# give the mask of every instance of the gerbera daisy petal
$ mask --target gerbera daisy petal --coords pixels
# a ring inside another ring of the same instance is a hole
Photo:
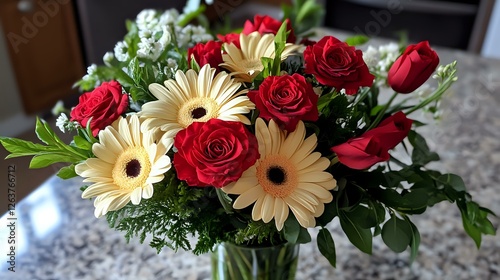
[[[104,146],[98,143],[97,143],[92,146],[92,151],[95,156],[100,159],[108,163],[113,164],[114,164],[116,156],[116,155],[111,152],[113,151],[111,151]],[[107,136],[105,134],[100,134],[100,139],[104,138]]]
[[[225,187],[224,186],[224,191],[229,194],[241,194],[250,189],[258,185],[258,181],[257,178],[253,177],[247,177],[245,178],[241,177],[237,182],[231,183]]]
[[[311,154],[317,145],[317,138],[315,134],[312,134],[312,135],[305,139],[302,144],[301,146],[296,152],[290,159],[291,161],[295,162],[299,162],[303,159],[309,154]]]
[[[284,223],[288,217],[289,213],[289,209],[287,204],[281,198],[277,198],[275,201],[275,223],[278,231],[281,231],[284,225]]]
[[[140,203],[142,196],[142,188],[135,188],[130,194],[130,201],[133,203],[131,204],[138,205]]]
[[[256,221],[261,220],[262,218],[262,211],[261,211],[263,203],[265,196],[260,196],[256,201],[254,206],[252,210],[252,219]]]
[[[311,212],[291,198],[286,198],[285,201],[301,226],[306,228],[309,227],[313,227],[315,226],[315,222],[314,218],[311,214]]]
[[[285,135],[272,119],[267,127],[263,119],[257,118],[255,125],[255,133],[258,141],[260,157],[253,166],[248,169],[238,180],[222,190],[230,194],[239,194],[232,206],[236,209],[241,209],[250,206],[253,202],[252,219],[268,223],[274,218],[277,230],[281,230],[291,210],[302,227],[315,227],[315,217],[319,217],[324,210],[324,203],[331,202],[333,195],[326,189],[333,189],[336,183],[331,174],[323,171],[330,165],[327,158],[321,158],[319,153],[313,153],[316,137],[310,137],[305,140],[305,127],[301,122],[295,132]],[[247,191],[246,186],[253,186]],[[304,161],[304,165],[298,165]]]
[[[166,145],[171,145],[170,141],[159,141],[155,143],[155,133],[151,131],[141,135],[141,124],[137,115],[132,115],[126,118],[120,118],[103,132],[99,136],[100,143],[95,143],[92,148],[96,157],[87,160],[83,163],[77,165],[75,169],[86,181],[96,182],[82,193],[82,197],[87,198],[96,197],[94,204],[96,208],[95,215],[99,217],[107,213],[121,208],[128,203],[139,204],[142,198],[146,199],[152,196],[153,189],[151,184],[162,180],[165,172],[171,168],[170,160],[167,155],[159,155],[158,150],[167,151]]]
[[[292,158],[291,157],[295,151],[296,152],[298,149],[302,144],[304,140],[305,134],[305,127],[302,121],[297,124],[296,130],[291,133],[288,136],[281,147],[280,148],[280,153],[284,155],[288,158]]]
[[[264,57],[275,59],[275,45],[274,41],[275,35],[270,33],[262,35],[257,31],[248,34],[240,33],[240,48],[238,48],[233,44],[225,43],[223,46],[226,52],[226,53],[222,55],[223,62],[220,66],[229,70],[234,77],[239,81],[248,82],[252,82],[253,80],[264,68],[260,59]],[[281,55],[281,60],[285,60],[292,52],[297,50],[301,47],[299,46],[291,44],[286,44],[284,50]]]
[[[261,214],[263,222],[267,223],[271,221],[275,214],[275,199],[271,195],[267,194],[264,198],[261,209]]]
[[[317,160],[317,161],[305,168],[298,171],[299,174],[304,174],[315,171],[319,171],[327,169],[330,165],[330,160],[329,160],[326,158],[322,157]]]
[[[86,199],[94,197],[110,191],[116,190],[116,186],[112,184],[106,183],[96,183],[88,187],[82,192],[81,197],[84,199]]]
[[[322,187],[315,183],[305,182],[301,183],[299,183],[297,187],[311,193],[320,199],[324,200],[332,198],[332,194],[326,189]]]
[[[235,201],[233,205],[234,209],[241,209],[245,208],[256,201],[262,194],[264,194],[263,190],[259,186],[252,188],[241,194]]]
[[[311,213],[315,211],[314,205],[303,196],[299,195],[298,193],[294,192],[289,197],[306,209],[311,212]]]
[[[178,131],[186,128],[194,122],[205,122],[213,118],[215,118],[238,121],[248,119],[243,115],[250,112],[255,106],[245,94],[246,90],[238,91],[241,85],[224,72],[220,72],[215,76],[216,69],[207,64],[201,68],[199,73],[191,69],[186,72],[178,71],[175,75],[175,80],[169,80],[165,81],[165,89],[160,85],[156,84],[149,89],[152,91],[157,91],[155,95],[163,95],[162,99],[144,104],[140,113],[140,116],[145,119],[142,126],[142,132],[156,128],[160,128],[168,137],[173,138]]]
[[[330,173],[326,172],[321,172],[315,171],[317,172],[314,172],[303,174],[299,177],[299,182],[325,182],[333,179],[333,177]]]
[[[310,166],[314,163],[318,161],[321,157],[321,153],[317,152],[314,152],[309,155],[301,160],[301,161],[295,163],[297,167],[297,169],[300,172],[304,169]]]

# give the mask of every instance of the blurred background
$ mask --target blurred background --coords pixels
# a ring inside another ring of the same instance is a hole
[[[168,9],[175,8],[181,11],[186,1],[160,0],[1,0],[0,8],[0,136],[18,137],[35,140],[34,130],[35,116],[40,116],[54,122],[50,110],[58,100],[64,100],[67,107],[74,105],[79,95],[71,86],[85,74],[87,66],[93,63],[101,64],[103,55],[108,51],[112,51],[117,41],[121,40],[126,33],[125,20],[134,18],[144,8]],[[410,42],[429,40],[431,45],[457,49],[500,60],[500,4],[492,0],[319,0],[325,6],[324,26],[347,32],[398,39],[402,31],[408,34]],[[211,23],[222,23],[225,16],[229,16],[236,27],[241,25],[247,19],[251,19],[256,13],[267,14],[277,18],[281,17],[281,4],[291,1],[267,0],[215,0],[207,9],[206,14]],[[18,201],[56,171],[55,167],[27,172],[29,159],[0,160],[1,180],[6,183],[7,165],[16,165]],[[2,146],[0,153],[2,159],[7,155]]]

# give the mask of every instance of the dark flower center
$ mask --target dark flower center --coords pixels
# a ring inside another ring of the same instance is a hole
[[[199,119],[205,116],[207,112],[206,111],[204,108],[200,107],[195,109],[191,112],[193,118],[195,119]]]
[[[269,168],[267,172],[267,176],[268,180],[269,180],[275,184],[279,185],[283,184],[286,180],[285,172],[283,168],[278,166],[273,166]]]
[[[141,169],[141,165],[139,161],[137,159],[133,159],[126,164],[126,173],[128,177],[132,178],[137,177],[140,173]]]

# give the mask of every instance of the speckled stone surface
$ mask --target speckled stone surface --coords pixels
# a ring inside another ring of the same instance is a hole
[[[81,178],[65,181],[54,177],[17,205],[17,248],[15,273],[8,271],[6,238],[9,233],[5,216],[1,219],[0,238],[2,251],[0,257],[0,279],[93,279],[210,279],[210,255],[196,256],[189,252],[174,252],[168,249],[159,254],[148,246],[133,239],[128,245],[122,234],[108,228],[105,219],[94,219],[92,201],[80,199]],[[481,279],[500,279],[500,236],[488,236],[483,239],[482,249],[477,250],[473,241],[464,233],[458,209],[453,204],[441,203],[423,214],[412,218],[421,233],[421,243],[419,255],[416,261],[410,266],[408,252],[397,254],[390,251],[383,243],[380,237],[374,238],[373,255],[369,256],[362,253],[350,244],[337,222],[330,225],[336,245],[337,257],[337,268],[332,268],[320,254],[314,241],[301,247],[297,279]],[[433,167],[443,171],[457,173],[463,177],[471,193],[478,202],[500,215],[500,61],[482,58],[454,50],[438,49],[442,64],[459,60],[459,80],[442,102],[443,114],[442,121],[419,131],[427,137],[430,146],[441,154],[442,161]],[[498,227],[500,220],[494,219],[494,225]],[[21,177],[30,174],[16,174]]]

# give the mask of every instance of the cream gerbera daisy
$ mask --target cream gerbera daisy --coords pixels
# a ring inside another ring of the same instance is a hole
[[[83,182],[90,182],[94,183],[84,190],[81,197],[85,199],[95,197],[94,205],[96,218],[104,215],[109,211],[117,210],[123,207],[130,201],[136,205],[140,203],[141,198],[146,199],[151,198],[153,194],[153,184],[162,180],[165,172],[171,168],[171,160],[166,154],[173,144],[172,139],[164,138],[160,140],[155,139],[155,132],[151,130],[144,134],[140,132],[140,122],[137,115],[133,115],[126,118],[120,118],[111,125],[99,132],[99,143],[95,143],[92,147],[92,151],[97,158],[90,158],[76,166],[75,170],[78,175],[85,178]]]
[[[239,121],[250,125],[249,119],[244,114],[249,113],[255,106],[246,95],[247,90],[243,90],[239,91],[241,84],[233,79],[225,72],[221,72],[215,75],[216,69],[212,68],[208,65],[203,66],[198,74],[193,70],[189,70],[185,73],[178,71],[175,76],[175,80],[167,80],[164,87],[159,84],[152,84],[148,87],[151,92],[158,100],[144,104],[140,113],[139,113],[144,120],[141,127],[142,131],[153,129],[158,127],[165,132],[167,137],[174,137],[177,132],[187,127],[194,122],[205,122],[213,118],[216,118],[228,121]]]
[[[220,66],[230,71],[233,76],[239,81],[248,82],[252,82],[255,77],[263,70],[263,65],[260,59],[264,57],[275,59],[275,35],[270,33],[262,35],[257,31],[256,31],[246,35],[242,33],[240,35],[240,49],[233,44],[224,43],[223,47],[225,51],[222,55],[224,63],[220,64]],[[284,50],[281,55],[281,61],[285,60],[290,54],[298,50],[301,46],[287,43]]]
[[[251,167],[244,172],[239,180],[223,188],[226,193],[239,195],[232,206],[236,209],[243,209],[254,203],[252,211],[252,217],[255,221],[262,219],[266,224],[274,218],[277,229],[281,230],[291,210],[302,227],[315,227],[315,217],[319,217],[324,211],[324,204],[332,201],[333,197],[329,190],[336,188],[336,181],[330,173],[323,171],[329,167],[330,161],[318,152],[313,152],[318,143],[315,133],[305,139],[305,126],[303,122],[299,122],[295,131],[286,136],[285,132],[281,131],[276,123],[272,119],[267,127],[263,120],[259,118],[256,123],[256,135],[259,147],[260,159]]]

